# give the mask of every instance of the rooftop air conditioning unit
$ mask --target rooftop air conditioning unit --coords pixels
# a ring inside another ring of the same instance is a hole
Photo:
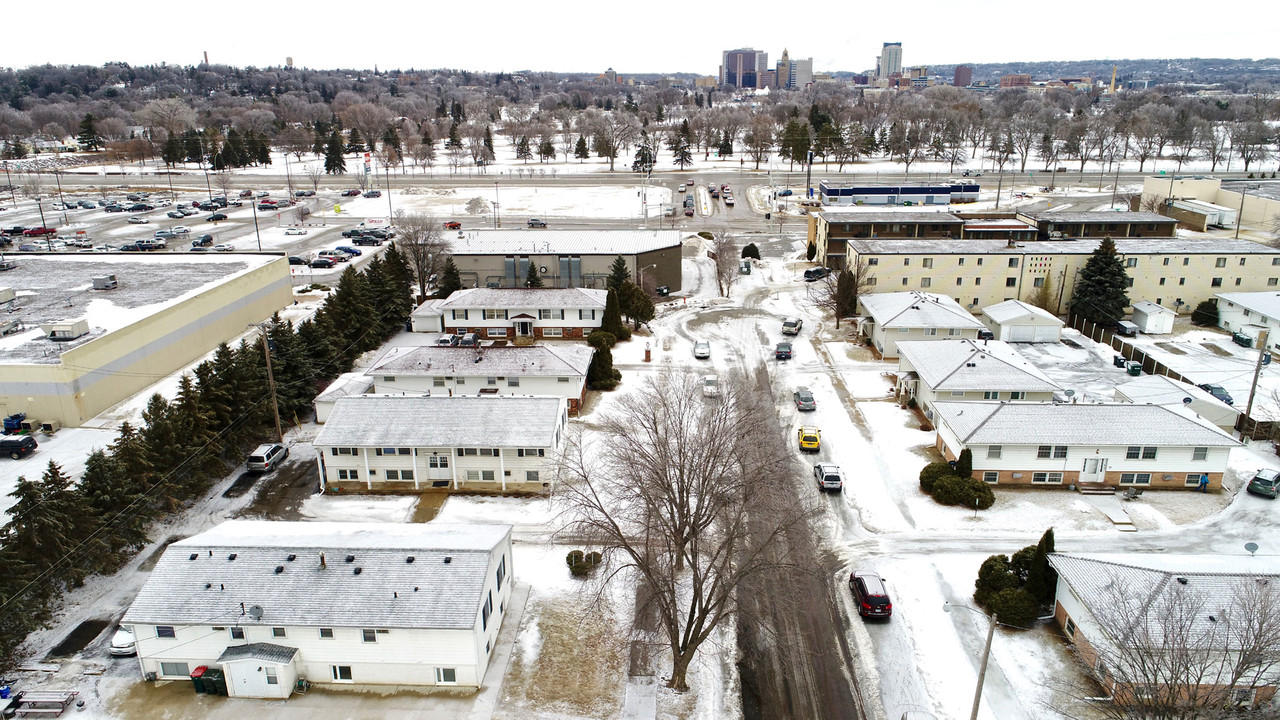
[[[67,341],[79,338],[89,334],[89,327],[86,319],[80,319],[50,323],[42,323],[40,326],[48,339],[56,341]]]
[[[105,290],[116,289],[118,286],[116,275],[112,274],[92,278],[93,286],[94,290]]]
[[[14,301],[16,297],[16,293],[14,289],[9,287],[0,287],[0,303],[6,303]]]
[[[6,336],[22,329],[23,326],[21,321],[17,319],[9,319],[5,320],[0,320],[0,337]]]

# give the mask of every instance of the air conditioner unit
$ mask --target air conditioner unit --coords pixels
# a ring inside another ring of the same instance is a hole
[[[930,410],[926,410],[924,414],[927,419],[932,420],[934,417],[934,413],[932,409],[928,409]]]
[[[115,275],[112,274],[92,278],[93,286],[94,290],[104,290],[115,289],[119,286]]]
[[[62,427],[60,421],[54,420],[41,422],[40,428],[43,433],[51,435],[57,432]]]

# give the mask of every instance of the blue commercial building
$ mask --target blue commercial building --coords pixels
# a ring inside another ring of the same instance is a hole
[[[848,185],[822,181],[819,187],[823,205],[891,205],[904,206],[927,205],[945,205],[977,201],[980,186],[976,183],[886,186]]]

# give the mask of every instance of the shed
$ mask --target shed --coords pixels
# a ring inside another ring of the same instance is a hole
[[[1147,334],[1167,334],[1172,332],[1176,315],[1175,311],[1153,302],[1146,300],[1133,303],[1133,323],[1138,326],[1140,331]]]
[[[339,398],[366,394],[371,391],[373,384],[372,378],[360,372],[349,372],[341,375],[330,384],[326,389],[316,396],[314,403],[316,414],[316,421],[321,424],[325,423],[336,402]]]
[[[991,330],[997,340],[1008,342],[1058,342],[1061,338],[1061,332],[1064,322],[1049,312],[1028,303],[1016,300],[1008,300],[984,308],[981,317],[982,322]]]
[[[223,667],[226,674],[228,695],[232,697],[286,699],[292,693],[298,678],[298,670],[296,662],[299,652],[297,648],[266,642],[256,642],[227,647],[216,662]]]

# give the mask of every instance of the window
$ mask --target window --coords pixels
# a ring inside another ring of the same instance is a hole
[[[497,378],[491,376],[486,378],[486,385],[492,386],[497,384]]]
[[[1126,452],[1126,459],[1139,459],[1141,454],[1141,447],[1137,446],[1128,446]]]
[[[1193,453],[1192,460],[1197,461],[1202,461],[1207,459],[1208,447],[1193,447]]]
[[[352,469],[349,470],[345,469],[338,469],[338,479],[345,480],[359,480],[359,475],[358,470]]]
[[[1121,473],[1120,480],[1120,484],[1150,484],[1151,474],[1149,473]]]
[[[405,469],[399,470],[390,469],[385,471],[385,476],[386,480],[401,480],[412,481],[414,478],[414,474],[412,470]]]
[[[433,455],[428,458],[428,468],[441,469],[449,467],[449,459],[447,455]]]
[[[457,456],[476,456],[479,454],[478,449],[474,448],[457,448]]]
[[[230,638],[233,640],[245,640],[245,635],[244,628],[238,627],[230,627]]]
[[[1185,285],[1185,278],[1180,278],[1179,280],[1179,284],[1180,286]]]
[[[873,286],[877,285],[878,278],[874,277],[867,278],[867,286]]]
[[[481,480],[488,482],[493,482],[495,479],[495,474],[493,470],[481,470]]]
[[[1185,266],[1189,265],[1189,258],[1184,258],[1182,264]]]
[[[393,382],[395,381],[395,377],[393,376],[384,376],[383,379],[384,382]]]
[[[910,264],[910,258],[904,258],[904,266],[909,266]]]
[[[272,627],[272,638],[285,638],[287,637],[285,628],[281,627]]]
[[[482,624],[482,630],[487,630],[487,622],[492,611],[492,593],[489,593],[483,606],[481,614]]]
[[[1134,285],[1134,278],[1130,277],[1126,277],[1126,287],[1133,287]]]
[[[1215,261],[1215,268],[1222,268],[1226,266],[1226,258],[1217,258]]]
[[[1184,481],[1184,485],[1188,487],[1198,487],[1200,482],[1201,474],[1199,473],[1189,473],[1185,475]]]
[[[962,267],[965,263],[965,258],[962,257],[958,259],[958,265]]]
[[[184,662],[160,662],[160,675],[170,677],[189,677],[190,672],[188,664]]]
[[[964,397],[966,393],[964,392],[966,391],[951,391],[951,396],[954,397]]]
[[[961,278],[956,278],[956,285],[958,286],[962,285],[963,279]]]
[[[1052,457],[1052,445],[1038,445],[1037,458],[1040,459],[1047,459]]]
[[[1239,265],[1241,266],[1245,266],[1246,264],[1246,258],[1240,258],[1239,261]]]
[[[924,268],[933,268],[933,258],[922,258],[922,264]]]
[[[1019,266],[1019,262],[1018,258],[1008,258],[1008,268],[1016,268]]]
[[[436,668],[436,682],[439,684],[456,684],[456,669],[452,668]]]
[[[527,470],[526,473],[526,482],[535,483],[540,482],[540,472],[536,470]]]
[[[1021,400],[1025,399],[1026,393],[1023,391],[1011,391],[1009,395],[1009,400]]]
[[[1235,279],[1234,284],[1236,286],[1240,286],[1242,283],[1242,278],[1237,278]]]
[[[450,316],[455,320],[460,319],[464,320],[468,319],[468,310],[465,309],[461,310],[456,309],[451,311],[452,315]]]
[[[978,278],[974,278],[974,285],[976,286],[980,286],[981,284],[981,279],[979,276]],[[975,299],[975,305],[976,303],[976,297]]]
[[[1162,264],[1167,267],[1170,263],[1170,258],[1165,258],[1164,257],[1163,262]]]
[[[908,278],[902,278],[902,285],[904,286],[908,285]]]
[[[570,382],[570,378],[568,377],[557,377],[557,382],[560,383],[568,383]]]
[[[333,639],[334,635],[334,632],[332,628],[319,628],[319,637],[322,639]]]
[[[1273,258],[1271,264],[1274,266],[1280,266],[1280,258]]]
[[[466,470],[466,480],[469,482],[475,482],[479,480],[479,470]]]
[[[411,455],[412,453],[410,448],[399,448],[391,447],[387,448],[375,448],[375,454],[382,457],[383,455],[390,456],[400,455],[407,456]]]
[[[483,309],[483,319],[488,320],[493,320],[506,319],[507,311],[504,309]]]
[[[338,447],[340,448],[331,448],[331,455],[347,455],[354,456],[359,455],[358,448]]]
[[[976,263],[979,266],[983,265],[983,258],[977,258]]]
[[[433,377],[433,387],[445,387],[445,382],[443,377]]]
[[[1076,629],[1076,625],[1072,619],[1068,617],[1066,623],[1064,627],[1065,631],[1069,637],[1074,637]]]
[[[924,336],[934,336],[938,335],[938,328],[924,328]]]
[[[1242,688],[1231,688],[1231,700],[1230,705],[1234,707],[1253,707],[1256,699],[1256,688],[1251,688],[1246,687]]]
[[[520,378],[512,376],[513,377],[508,377],[507,382],[508,387],[520,387]]]
[[[868,258],[868,265],[871,266],[878,266],[878,262],[879,258]]]
[[[1159,285],[1161,286],[1165,285],[1166,280],[1167,279],[1163,277],[1159,279]]]
[[[948,328],[947,335],[950,336],[956,336],[960,334],[960,329],[956,328]],[[958,303],[958,298],[957,301]]]
[[[500,455],[498,449],[488,448],[480,448],[478,452],[480,456],[492,457]]]
[[[500,592],[506,573],[505,562],[505,554],[501,559],[496,572],[496,582],[497,588]]]
[[[543,337],[563,337],[563,328],[547,328],[542,328],[542,333]]]
[[[1142,459],[1146,460],[1151,459],[1156,459],[1157,453],[1157,448],[1152,446],[1144,446],[1142,449]]]
[[[564,309],[539,309],[539,320],[564,319]]]
[[[1002,455],[1002,446],[998,445],[988,445],[987,459],[1000,459]]]
[[[1059,472],[1036,472],[1032,474],[1032,483],[1061,483],[1063,479],[1063,473]]]
[[[362,629],[361,633],[362,635],[362,642],[367,643],[377,643],[377,634],[375,629]]]
[[[351,666],[332,665],[331,668],[332,678],[336,681],[345,681],[349,682],[353,680]]]
[[[508,328],[489,328],[485,331],[488,337],[506,337],[508,333]]]
[[[455,384],[458,385],[465,385],[465,378],[463,377],[458,377],[456,378],[455,379]]]
[[[1068,446],[1054,446],[1053,457],[1057,459],[1064,459],[1068,457]]]
[[[994,471],[985,471],[983,474],[983,480],[987,483],[994,484],[998,482],[998,472]]]
[[[1278,279],[1274,277],[1270,278],[1268,278],[1267,282],[1267,286],[1277,286],[1277,281]]]
[[[156,638],[176,638],[175,628],[172,626],[156,626]]]
[[[1006,287],[1015,287],[1017,283],[1017,277],[1007,277],[1006,280]]]
[[[596,318],[596,309],[579,309],[579,320],[592,320]]]
[[[931,278],[926,277],[921,279],[921,287],[924,288],[931,287]]]
[[[983,400],[999,400],[999,391],[984,391],[983,396]]]
[[[273,667],[269,666],[264,666],[264,672],[267,685],[278,685],[279,682],[276,668]]]
[[[1137,258],[1125,258],[1125,268],[1135,268],[1137,265]]]
[[[1034,277],[1033,280],[1033,288],[1039,288],[1044,286],[1045,278],[1043,277]]]

